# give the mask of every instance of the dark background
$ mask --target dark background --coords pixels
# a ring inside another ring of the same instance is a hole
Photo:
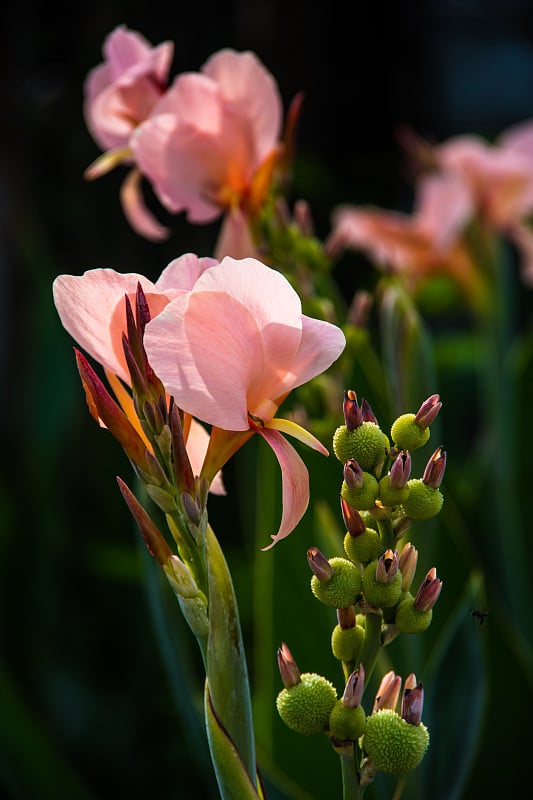
[[[156,277],[172,257],[188,251],[210,254],[218,226],[194,227],[152,205],[174,232],[168,243],[154,245],[139,238],[124,221],[118,200],[121,171],[88,185],[82,172],[100,152],[85,128],[82,112],[82,84],[88,71],[100,62],[103,39],[118,23],[143,33],[154,45],[168,38],[176,43],[172,74],[198,69],[210,54],[225,46],[254,50],[278,81],[285,107],[299,90],[306,95],[299,130],[294,194],[309,200],[319,236],[328,234],[330,211],[340,202],[370,203],[390,208],[410,208],[411,188],[396,133],[405,124],[434,141],[467,131],[494,137],[505,127],[533,116],[533,8],[528,0],[433,0],[389,3],[229,2],[162,5],[95,1],[86,5],[26,2],[20,0],[1,11],[0,146],[0,798],[116,798],[201,796],[191,776],[191,793],[179,780],[194,754],[186,726],[179,727],[141,581],[142,568],[131,524],[116,489],[115,474],[127,475],[128,465],[110,437],[99,434],[86,412],[72,356],[72,343],[61,327],[52,302],[51,285],[55,275],[106,266]],[[352,273],[339,276],[348,294],[358,285]],[[523,314],[529,315],[531,299],[524,289]],[[521,702],[507,686],[505,702]],[[236,534],[231,542],[238,550],[242,543]]]

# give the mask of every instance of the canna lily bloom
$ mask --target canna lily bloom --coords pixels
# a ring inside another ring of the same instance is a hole
[[[251,258],[238,260],[226,256],[219,265],[205,271],[197,280],[192,290],[177,297],[154,319],[146,325],[144,342],[150,364],[180,408],[212,426],[210,444],[202,474],[208,480],[253,433],[260,434],[273,449],[282,470],[283,510],[281,524],[272,544],[287,536],[303,516],[309,502],[309,477],[303,461],[282,434],[292,435],[324,454],[328,451],[310,434],[295,423],[275,417],[281,403],[292,390],[326,370],[339,356],[345,345],[344,335],[337,326],[302,315],[300,298],[286,279],[278,272]]]
[[[84,86],[84,114],[90,133],[105,153],[87,169],[86,176],[91,179],[101,176],[119,164],[133,162],[130,139],[135,128],[149,116],[154,106],[167,88],[169,71],[173,54],[173,44],[167,41],[153,48],[140,33],[128,30],[125,26],[118,26],[106,39],[103,46],[104,62],[92,70],[87,77]],[[140,173],[134,168],[129,174],[122,188],[121,195],[125,212],[134,227],[149,238],[162,238],[167,233],[151,216],[141,203],[139,187]]]
[[[513,127],[503,133],[493,145],[475,136],[461,136],[455,137],[434,148],[433,155],[440,169],[463,180],[471,193],[473,204],[477,213],[488,226],[502,233],[515,243],[523,259],[522,268],[523,277],[529,284],[533,284],[533,235],[525,220],[533,213],[533,122],[529,121]]]
[[[124,298],[127,294],[134,307],[137,284],[141,285],[147,300],[151,316],[156,317],[172,299],[191,290],[200,274],[218,262],[211,258],[200,258],[192,254],[186,254],[170,263],[155,283],[138,274],[121,274],[111,269],[96,269],[85,272],[83,276],[61,275],[56,278],[53,285],[54,300],[63,326],[73,338],[87,353],[104,367],[109,382],[130,422],[148,445],[134,410],[132,399],[122,384],[130,385],[130,377],[122,346],[122,334],[127,330]],[[185,419],[184,432],[187,437],[187,450],[194,474],[199,474],[207,451],[209,436],[205,428],[193,419]],[[214,479],[210,488],[213,493],[225,494],[220,473]]]
[[[150,117],[134,131],[131,142],[135,160],[143,174],[150,180],[161,203],[171,212],[185,211],[190,222],[209,223],[231,209],[244,208],[251,213],[259,206],[270,184],[272,173],[281,152],[279,143],[282,119],[282,103],[276,83],[271,75],[253,53],[225,49],[211,56],[198,73],[180,74],[152,111]]]
[[[464,181],[453,175],[432,174],[422,175],[417,186],[416,204],[412,215],[378,209],[341,206],[334,212],[332,230],[326,245],[330,255],[337,255],[344,247],[365,251],[382,269],[399,274],[409,289],[414,292],[422,281],[439,273],[450,275],[468,294],[474,301],[480,297],[481,287],[475,268],[460,240],[461,233],[473,213],[472,198]]]

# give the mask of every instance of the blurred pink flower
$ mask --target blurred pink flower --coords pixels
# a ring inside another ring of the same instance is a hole
[[[85,272],[82,276],[61,275],[56,278],[53,285],[54,301],[62,323],[66,330],[87,353],[104,367],[111,385],[126,414],[141,436],[145,437],[136,417],[130,397],[115,376],[129,386],[130,378],[122,346],[122,333],[126,331],[125,294],[135,308],[135,295],[139,283],[144,291],[152,317],[156,317],[172,299],[190,290],[203,272],[218,262],[210,258],[200,258],[192,254],[186,254],[170,263],[155,283],[138,274],[121,274],[111,269],[96,269]],[[200,473],[208,445],[209,435],[203,426],[191,419],[187,448],[194,474]],[[211,491],[220,494],[225,493],[220,474],[211,484]]]
[[[313,437],[293,422],[274,418],[279,406],[289,392],[327,369],[339,356],[345,345],[344,335],[336,326],[303,315],[299,297],[286,279],[278,272],[251,258],[237,260],[226,256],[219,265],[207,270],[199,277],[191,291],[177,297],[146,327],[145,344],[150,364],[180,408],[213,426],[211,451],[206,460],[209,470],[217,469],[254,431],[262,436],[273,449],[281,467],[283,488],[283,515],[278,533],[272,537],[275,543],[290,534],[303,515],[309,502],[309,480],[307,470],[301,458],[281,434],[287,432],[327,455],[325,448]]]
[[[261,175],[261,184],[265,186],[265,164],[272,171],[278,150],[282,119],[282,104],[277,86],[272,76],[253,53],[226,49],[212,55],[198,73],[181,73],[157,104],[148,119],[136,129],[131,141],[136,162],[142,172],[151,182],[162,204],[171,212],[186,211],[190,221],[204,223],[215,220],[225,210],[246,204],[253,195],[256,176]]]
[[[455,137],[434,148],[433,154],[439,168],[462,179],[469,189],[476,212],[488,226],[505,235],[515,243],[521,255],[523,277],[529,284],[533,283],[533,235],[525,220],[533,211],[533,122],[528,121],[506,130],[493,145],[476,136],[461,136]]]
[[[136,126],[148,117],[153,107],[166,89],[168,75],[173,54],[173,44],[167,41],[154,48],[139,33],[129,30],[124,26],[119,26],[106,38],[103,48],[104,62],[92,70],[86,78],[84,89],[85,96],[84,109],[88,128],[103,151],[128,146],[131,135]]]
[[[473,298],[480,289],[474,266],[460,242],[462,232],[473,213],[472,197],[468,187],[460,177],[447,174],[429,173],[420,178],[416,188],[415,207],[412,214],[377,209],[342,206],[336,209],[333,216],[332,231],[326,244],[327,251],[334,256],[346,248],[364,251],[381,269],[399,274],[410,291],[415,291],[423,280],[439,273],[450,275]]]

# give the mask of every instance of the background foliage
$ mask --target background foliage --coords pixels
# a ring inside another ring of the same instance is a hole
[[[254,50],[277,79],[286,107],[297,91],[305,92],[293,195],[310,201],[319,237],[328,234],[330,210],[341,201],[410,210],[411,191],[397,134],[403,124],[435,141],[467,131],[493,137],[507,126],[533,116],[533,13],[527,0],[349,4],[353,22],[345,18],[349,5],[258,0],[155,8],[142,3],[41,4],[21,1],[4,9],[1,84],[3,98],[0,131],[0,411],[3,424],[0,493],[0,796],[13,799],[145,797],[208,797],[213,790],[201,729],[184,696],[199,664],[193,646],[180,674],[176,674],[173,648],[186,653],[179,629],[165,651],[158,632],[163,619],[152,612],[159,585],[116,488],[115,475],[128,478],[129,465],[114,441],[96,428],[86,410],[69,340],[52,305],[51,282],[57,274],[104,266],[156,276],[174,256],[188,251],[210,254],[218,226],[194,227],[158,211],[175,233],[160,246],[141,240],[126,224],[117,201],[121,173],[87,185],[81,173],[99,152],[84,127],[81,86],[88,71],[100,61],[105,35],[121,22],[157,43],[168,38],[176,43],[173,73],[198,68],[210,54],[224,46]],[[480,352],[460,317],[428,320],[437,387],[427,362],[416,360],[412,411],[426,395],[439,390],[444,401],[440,434],[448,452],[447,499],[442,521],[420,531],[429,568],[434,560],[446,586],[424,645],[397,642],[390,656],[420,674],[428,688],[426,721],[435,734],[426,771],[409,787],[413,797],[478,797],[503,795],[510,782],[526,780],[525,750],[531,736],[522,710],[531,693],[531,675],[522,639],[502,616],[498,591],[500,574],[528,556],[527,550],[509,552],[510,536],[495,517],[481,512],[491,497],[487,476],[495,465],[468,460],[482,424],[478,405]],[[336,757],[322,738],[305,740],[284,729],[267,702],[281,688],[275,665],[275,647],[287,640],[302,669],[322,672],[340,684],[340,675],[329,651],[330,616],[310,598],[305,550],[314,543],[333,555],[340,474],[334,459],[306,453],[317,508],[311,509],[299,529],[271,553],[257,556],[277,516],[275,486],[270,480],[269,455],[253,440],[226,470],[227,498],[211,498],[211,518],[234,574],[250,651],[261,751],[270,770],[269,755],[306,789],[294,796],[273,770],[274,796],[331,797],[337,789]],[[513,465],[520,504],[507,507],[527,527],[530,446],[527,424],[533,393],[530,364],[532,292],[522,289],[511,257],[510,272],[516,302],[507,357],[515,365],[511,386],[493,388],[513,391],[515,416],[502,418],[512,445],[519,444]],[[356,288],[372,287],[373,273],[363,260],[353,257],[340,263],[335,276],[348,299]],[[380,395],[354,363],[354,389],[368,399],[386,428],[397,410],[393,393]],[[482,627],[470,614],[478,603],[490,613]],[[515,621],[523,634],[530,607]],[[274,615],[260,615],[274,597]]]

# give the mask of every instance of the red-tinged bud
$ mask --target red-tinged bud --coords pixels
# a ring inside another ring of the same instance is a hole
[[[390,671],[383,676],[376,694],[373,706],[373,713],[382,709],[395,709],[397,705],[401,686],[401,678],[394,673],[394,671]]]
[[[117,476],[117,481],[123,497],[131,513],[138,525],[142,536],[151,555],[156,558],[160,565],[164,566],[169,560],[172,554],[170,548],[165,539],[155,524],[126,484]]]
[[[340,498],[342,515],[347,532],[353,537],[359,536],[365,532],[366,528],[364,520],[358,510],[349,505],[342,496]]]
[[[388,584],[392,582],[398,572],[399,564],[399,559],[397,551],[393,552],[390,548],[379,558],[376,568],[376,582],[382,584]]]
[[[393,490],[401,489],[405,487],[410,477],[412,461],[409,451],[401,451],[394,460],[390,470],[390,488]]]
[[[399,566],[402,576],[402,591],[407,592],[411,586],[416,570],[418,558],[418,552],[412,543],[408,542],[403,548],[399,558]]]
[[[179,410],[176,405],[172,403],[169,415],[169,419],[172,447],[172,460],[176,484],[180,492],[186,492],[190,494],[194,494],[195,484],[194,476],[185,444],[182,422]]]
[[[136,295],[136,323],[142,339],[144,332],[146,326],[151,319],[148,303],[140,282],[138,281]]]
[[[344,392],[343,411],[346,427],[349,432],[359,427],[363,422],[363,417],[361,409],[358,404],[356,392],[352,390],[347,390]]]
[[[352,490],[359,490],[363,487],[364,481],[364,475],[363,471],[358,463],[355,459],[350,459],[345,462],[343,469],[343,476],[348,488]]]
[[[82,354],[75,348],[77,365],[91,415],[100,422],[100,420],[121,445],[129,459],[143,470],[148,473],[149,467],[146,454],[147,452],[145,444],[122,410],[109,393],[103,383]]]
[[[437,601],[442,589],[442,580],[438,579],[436,573],[436,568],[432,567],[428,572],[418,591],[414,601],[414,607],[417,611],[426,612],[433,608]]]
[[[145,378],[144,368],[141,362],[139,366],[138,358],[135,354],[128,339],[124,333],[122,335],[122,345],[124,354],[130,377],[132,387],[138,402],[142,402],[144,398],[149,396],[149,388]]]
[[[401,709],[401,716],[409,725],[419,725],[421,721],[423,706],[424,694],[422,682],[417,683],[415,673],[411,673],[408,677],[405,682],[402,698]]]
[[[300,683],[301,683],[301,674],[295,661],[289,649],[284,642],[277,652],[277,659],[281,677],[284,687],[288,689]]]
[[[142,413],[152,433],[156,436],[160,434],[166,422],[157,402],[153,402],[152,400],[146,400],[142,407]]]
[[[337,609],[337,615],[338,623],[341,629],[345,630],[353,628],[356,626],[356,618],[355,609],[353,605],[346,607]]]
[[[352,708],[356,708],[360,705],[364,691],[365,673],[363,664],[360,664],[359,668],[353,671],[347,680],[342,699],[342,702],[345,707]]]
[[[317,578],[320,583],[326,583],[331,580],[334,574],[334,570],[326,557],[315,547],[310,547],[307,552],[307,558],[309,566],[313,573]]]
[[[424,484],[436,490],[440,485],[442,481],[446,465],[446,452],[440,447],[433,453],[426,466],[422,478]]]
[[[378,421],[370,405],[367,400],[363,398],[361,406],[361,410],[363,422],[371,422],[378,425]]]
[[[431,425],[437,416],[442,406],[442,403],[438,394],[433,394],[423,402],[415,416],[414,420],[418,427],[423,430]]]

